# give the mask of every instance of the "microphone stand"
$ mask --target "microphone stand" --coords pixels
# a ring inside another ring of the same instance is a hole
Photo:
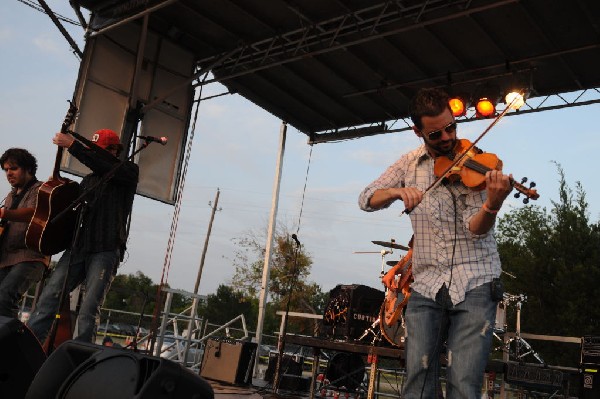
[[[71,245],[69,249],[69,258],[59,297],[58,309],[52,324],[46,341],[47,349],[47,357],[52,353],[58,327],[58,322],[61,318],[60,313],[68,294],[67,290],[67,286],[72,259],[72,250],[78,240],[84,212],[87,201],[86,197],[98,187],[107,183],[115,174],[118,168],[130,160],[149,145],[149,141],[145,141],[139,148],[126,158],[114,164],[109,171],[104,174],[97,182],[86,189],[81,195],[71,202],[72,203],[48,222],[51,223],[65,216],[70,211],[79,209],[77,222]],[[106,151],[84,137],[75,132],[69,132],[75,137],[97,153],[99,150]]]
[[[278,395],[280,380],[280,374],[284,349],[285,338],[287,331],[289,311],[293,290],[297,281],[297,268],[298,256],[301,245],[296,235],[294,233],[292,237],[296,243],[296,247],[294,251],[293,269],[291,275],[289,286],[289,290],[286,301],[286,307],[284,315],[284,319],[283,328],[280,334],[278,342],[278,354],[273,380],[273,392]]]

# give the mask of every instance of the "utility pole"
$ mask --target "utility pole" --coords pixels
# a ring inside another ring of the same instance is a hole
[[[205,258],[208,246],[209,240],[216,211],[222,209],[217,209],[220,192],[218,188],[217,190],[214,203],[212,207],[211,219],[210,220],[208,230],[205,241],[203,251],[201,257],[198,273],[194,289],[194,294],[198,293],[199,286],[204,265]]]
[[[197,277],[193,293],[194,293],[188,326],[188,330],[184,353],[183,356],[184,364],[188,357],[188,353],[191,345],[191,341],[197,314],[198,302],[198,292],[205,259],[211,233],[213,223],[216,211],[221,209],[217,209],[220,191],[217,187],[216,197],[215,195],[214,205],[209,202],[212,207],[211,217],[202,253]]]

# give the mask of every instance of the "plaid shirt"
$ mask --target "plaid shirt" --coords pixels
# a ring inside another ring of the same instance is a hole
[[[486,199],[486,190],[476,191],[458,183],[441,184],[424,195],[422,202],[409,213],[414,232],[413,271],[414,281],[411,285],[412,289],[433,300],[444,283],[448,287],[453,304],[459,303],[464,300],[466,292],[499,276],[501,271],[501,265],[492,228],[487,234],[475,235],[469,229],[470,220],[481,208]],[[359,207],[366,211],[376,211],[368,203],[376,190],[397,187],[416,187],[424,192],[435,180],[434,169],[434,162],[423,145],[404,155],[384,172],[380,177],[365,188],[359,197]]]

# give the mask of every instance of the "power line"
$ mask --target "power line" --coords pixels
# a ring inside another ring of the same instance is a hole
[[[42,7],[30,0],[16,0],[42,13],[49,15]],[[56,17],[58,19],[64,22],[77,26],[82,26],[78,21],[68,18],[57,13],[53,12],[53,13]]]

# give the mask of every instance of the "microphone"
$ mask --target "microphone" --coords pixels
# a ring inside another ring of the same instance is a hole
[[[292,234],[292,236],[291,236],[294,241],[296,242],[297,246],[300,246],[301,245],[296,234]]]
[[[158,143],[162,145],[166,145],[168,141],[168,138],[164,136],[160,137],[146,136],[136,136],[139,138],[144,140],[148,142],[154,142]]]

